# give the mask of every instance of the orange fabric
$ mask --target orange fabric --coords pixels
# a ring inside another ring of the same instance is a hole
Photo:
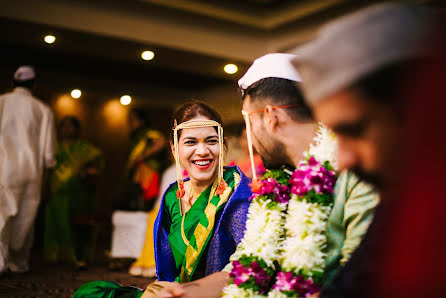
[[[134,182],[139,183],[143,191],[143,199],[148,200],[155,199],[159,194],[159,174],[143,163],[142,163],[137,166],[137,168],[133,177]]]

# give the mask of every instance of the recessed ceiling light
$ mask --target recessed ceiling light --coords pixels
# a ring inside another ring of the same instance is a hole
[[[156,54],[152,51],[146,50],[148,51],[143,51],[141,54],[141,58],[144,60],[148,61],[153,59],[155,55]]]
[[[132,99],[129,95],[123,95],[120,99],[120,103],[123,105],[129,105],[131,103]]]
[[[71,91],[71,94],[72,98],[76,99],[80,98],[82,94],[81,90],[77,89],[75,89]]]
[[[234,64],[226,64],[224,67],[224,71],[229,74],[234,74],[238,71],[238,67]]]
[[[47,35],[44,37],[44,41],[49,44],[51,44],[55,42],[56,38],[55,36],[51,35]]]

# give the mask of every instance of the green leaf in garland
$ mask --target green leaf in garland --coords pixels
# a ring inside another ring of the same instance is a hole
[[[286,173],[283,169],[276,169],[272,170],[267,170],[267,171],[262,178],[262,180],[269,178],[276,180],[279,183],[283,185],[289,185],[289,183],[290,175]]]

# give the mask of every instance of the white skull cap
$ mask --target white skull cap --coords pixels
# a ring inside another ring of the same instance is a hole
[[[258,58],[257,58],[245,74],[238,82],[239,87],[243,90],[247,89],[253,84],[263,79],[268,78],[279,78],[286,79],[297,82],[301,81],[300,75],[294,67],[292,61],[296,56],[292,54],[276,53],[271,53]]]
[[[33,67],[25,65],[26,66],[20,66],[16,71],[14,74],[14,79],[17,81],[25,81],[30,80],[35,78],[35,72]]]

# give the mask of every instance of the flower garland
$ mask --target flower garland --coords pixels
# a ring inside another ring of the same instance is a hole
[[[267,171],[257,185],[254,182],[252,201],[248,214],[245,234],[235,254],[231,257],[232,267],[230,275],[232,281],[223,289],[223,295],[231,297],[304,297],[319,291],[325,264],[325,254],[323,250],[326,244],[326,224],[333,202],[333,193],[336,180],[334,168],[336,164],[336,141],[333,134],[321,123],[314,141],[304,156],[305,158],[294,172],[285,169]]]

